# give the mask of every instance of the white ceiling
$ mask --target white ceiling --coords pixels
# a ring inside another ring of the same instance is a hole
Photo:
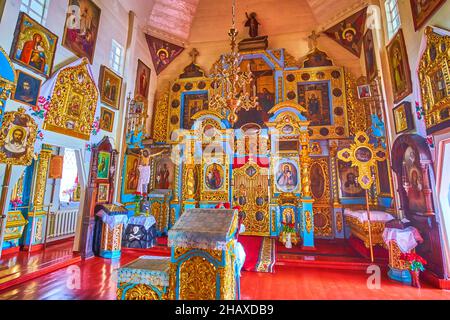
[[[232,0],[119,0],[123,7],[128,10],[133,10],[148,32],[167,36],[167,38],[176,39],[183,43],[192,42],[200,42],[219,41],[227,39],[227,31],[231,24],[231,8]],[[309,32],[313,30],[317,30],[326,25],[335,22],[354,9],[366,2],[365,0],[237,0],[237,22],[240,26],[241,32],[246,32],[243,26],[245,22],[245,12],[255,11],[261,24],[261,34],[268,35],[286,34],[297,32]]]

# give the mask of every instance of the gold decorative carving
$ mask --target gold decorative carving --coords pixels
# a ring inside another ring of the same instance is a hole
[[[269,197],[269,174],[268,169],[259,167],[254,161],[251,160],[241,168],[233,170],[234,180],[233,197],[234,201],[233,204],[241,207],[241,211],[245,213],[243,224],[246,226],[246,235],[251,235],[270,236],[270,230]]]
[[[435,131],[445,127],[444,123],[450,124],[450,67],[449,69],[450,59],[449,51],[450,49],[450,36],[446,35],[440,35],[434,32],[432,27],[429,26],[425,28],[425,33],[427,40],[427,47],[419,63],[419,70],[418,74],[420,82],[422,102],[425,113],[425,121],[427,129]]]
[[[376,165],[377,162],[384,161],[386,158],[386,154],[385,150],[379,147],[375,148],[370,142],[368,135],[363,131],[357,133],[353,144],[348,148],[346,148],[338,152],[338,158],[345,162],[351,162],[353,166],[358,167],[359,174],[358,181],[362,188],[366,190],[370,189],[374,181],[373,180],[372,168]]]
[[[51,106],[45,120],[43,129],[66,135],[85,140],[89,140],[90,138],[98,101],[98,90],[94,80],[92,79],[87,67],[90,62],[84,57],[82,63],[78,66],[66,68],[60,72],[56,80],[56,84],[51,97]]]
[[[314,232],[315,236],[320,237],[330,237],[333,235],[332,216],[332,208],[329,206],[326,207],[324,206],[320,207],[314,207]],[[320,224],[321,220],[322,221],[324,222]]]
[[[42,150],[39,156],[38,164],[35,170],[36,179],[35,182],[34,197],[33,201],[36,210],[43,210],[45,193],[46,191],[46,187],[50,161],[52,154],[52,150]]]
[[[336,214],[336,229],[338,233],[341,233],[343,230],[343,215],[341,211],[338,211]]]
[[[216,300],[216,293],[217,287],[216,276],[218,271],[214,264],[202,257],[194,256],[181,264],[179,268],[179,300]]]
[[[305,228],[307,232],[308,233],[310,233],[311,232],[313,227],[312,216],[311,212],[307,210],[306,212],[305,210]]]
[[[363,222],[356,218],[350,216],[346,216],[345,220],[347,224],[350,228],[351,234],[360,239],[364,242],[366,248],[370,248],[369,233],[369,226],[367,221]],[[385,222],[373,221],[371,222],[372,240],[373,245],[377,245],[381,246],[386,247],[385,243],[382,236],[385,228]]]
[[[156,143],[165,143],[168,139],[168,132],[167,128],[168,124],[169,100],[169,93],[165,92],[159,96],[156,106],[154,114],[153,127],[153,133],[152,137]]]
[[[167,300],[165,294],[161,297],[151,286],[143,284],[136,285],[132,288],[128,289],[123,298],[123,290],[127,287],[128,283],[119,283],[117,291],[117,300],[145,300],[150,301],[163,300]],[[164,292],[164,287],[159,286],[155,287],[162,292]]]
[[[364,131],[371,127],[370,111],[364,103],[358,97],[357,89],[357,85],[355,77],[350,73],[346,72],[345,88],[346,88],[348,122],[349,132],[349,136],[355,136],[357,132]]]

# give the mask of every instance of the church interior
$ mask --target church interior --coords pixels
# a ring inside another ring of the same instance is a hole
[[[439,0],[0,0],[0,289],[0,300],[257,300],[450,299],[450,171],[444,170],[450,163],[450,1]]]

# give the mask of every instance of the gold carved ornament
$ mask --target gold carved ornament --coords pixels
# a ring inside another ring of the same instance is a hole
[[[82,63],[74,67],[69,67],[61,71],[57,77],[50,103],[50,107],[45,120],[43,129],[66,135],[89,141],[96,112],[98,100],[98,89],[88,70],[88,60],[84,57]]]
[[[307,210],[306,212],[305,210],[305,230],[308,232],[306,233],[311,233],[313,226],[312,216],[311,212]]]
[[[31,165],[33,159],[35,159],[34,148],[36,140],[38,127],[32,117],[26,114],[24,108],[19,108],[18,111],[5,113],[0,131],[0,163],[11,165],[18,165],[27,166]],[[17,154],[8,151],[7,146],[8,141],[14,141],[13,133],[20,131],[22,134],[22,147],[24,148],[24,152]]]
[[[168,139],[168,134],[167,125],[169,109],[169,93],[162,93],[158,98],[156,103],[153,122],[153,128],[152,137],[156,143],[165,143]]]
[[[134,301],[141,300],[148,300],[152,301],[161,300],[160,296],[151,286],[143,284],[139,284],[127,290],[123,298],[123,290],[127,287],[127,283],[119,283],[117,291],[117,299],[120,300],[130,300]],[[163,292],[164,288],[162,287],[157,287],[157,289]]]
[[[294,102],[298,100],[299,89],[298,86],[312,84],[319,82],[328,81],[330,84],[330,92],[329,97],[331,109],[330,116],[333,120],[331,124],[315,125],[309,127],[311,134],[311,140],[341,139],[349,137],[347,121],[346,74],[341,67],[330,66],[328,67],[319,67],[296,70],[284,71],[284,100],[287,102]],[[307,116],[308,112],[306,109],[303,113]]]
[[[425,120],[427,129],[431,129],[446,122],[450,121],[450,66],[449,68],[450,60],[450,36],[446,35],[440,35],[434,32],[432,27],[425,27],[425,35],[427,39],[427,47],[419,63],[419,69],[418,74],[420,82],[422,102],[425,114]]]
[[[198,256],[194,256],[181,264],[179,268],[179,300],[216,300],[216,287],[217,289],[216,276],[218,271],[216,266],[205,258]]]
[[[365,191],[370,189],[374,181],[373,179],[372,168],[379,162],[386,160],[386,153],[384,149],[380,148],[375,148],[371,143],[370,145],[368,135],[364,132],[358,132],[354,140],[355,143],[350,146],[350,148],[346,148],[338,152],[338,158],[345,162],[351,162],[353,167],[357,167],[359,172],[358,182]]]
[[[245,212],[243,224],[246,226],[246,235],[253,235],[266,236],[270,235],[269,194],[269,187],[268,183],[269,179],[268,174],[268,169],[259,167],[253,160],[251,157],[250,161],[241,168],[233,170],[234,184],[233,193],[234,205],[241,207],[241,212]],[[245,200],[244,204],[239,203],[239,199]]]
[[[39,156],[38,165],[36,171],[36,178],[34,194],[34,203],[36,210],[42,210],[43,208],[46,189],[50,160],[52,155],[52,149],[48,150],[42,150]],[[43,144],[43,149],[45,146]]]
[[[346,96],[347,112],[348,120],[349,136],[355,136],[359,132],[364,131],[371,126],[370,110],[366,106],[358,97],[357,88],[357,84],[356,80],[352,74],[348,72],[346,72],[345,86],[346,90]]]

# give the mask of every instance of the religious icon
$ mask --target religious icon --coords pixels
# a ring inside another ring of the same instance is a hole
[[[109,178],[109,174],[111,161],[111,154],[108,152],[100,152],[98,156],[97,173],[97,178],[100,179],[107,179]]]
[[[166,68],[167,68],[170,63],[183,52],[184,48],[168,42],[164,40],[154,37],[150,35],[146,35],[147,42],[149,47],[153,62],[157,75],[158,75]]]
[[[398,106],[393,109],[394,118],[394,122],[397,135],[398,134],[408,131],[413,129],[414,125],[414,122],[412,118],[411,103],[409,102],[403,102]]]
[[[51,75],[58,37],[31,18],[26,14],[21,12],[17,24],[11,52],[11,59],[33,71],[43,75],[48,78]]]
[[[163,158],[158,162],[156,166],[155,181],[155,188],[164,190],[171,189],[173,185],[174,178],[175,172],[175,167],[173,163],[170,158]]]
[[[27,104],[31,106],[36,106],[39,95],[41,84],[41,80],[38,79],[22,71],[18,70],[17,72],[18,76],[17,85],[14,95],[13,99],[20,102]]]
[[[338,167],[340,186],[341,198],[356,198],[365,197],[365,191],[358,182],[358,177],[359,175],[357,167],[352,167],[351,163],[347,163],[340,160],[338,162]]]
[[[77,118],[81,117],[81,108],[83,103],[81,102],[83,101],[82,97],[74,92],[71,93],[73,94],[69,97],[66,114],[70,117]]]
[[[69,0],[69,4],[67,12],[63,40],[61,44],[79,57],[84,57],[88,58],[91,64],[93,63],[95,48],[99,29],[101,10],[92,0]]]
[[[371,29],[368,29],[363,39],[365,57],[366,75],[369,83],[373,81],[376,78],[378,70],[377,69],[377,64],[376,60],[374,43],[373,34]]]
[[[298,178],[298,172],[297,167],[294,163],[290,162],[281,162],[278,166],[275,177],[276,179],[276,184],[279,190],[283,192],[293,192],[298,186],[299,179]]]
[[[235,200],[238,204],[239,206],[243,206],[247,204],[247,189],[244,184],[240,184],[238,191],[238,195],[236,200]]]
[[[97,202],[100,203],[104,203],[108,202],[109,198],[109,188],[110,188],[109,184],[99,184],[98,187],[98,191]]]
[[[34,145],[36,140],[37,130],[37,126],[33,119],[29,115],[25,114],[25,109],[19,109],[18,111],[5,113],[0,132],[0,163],[5,163],[13,165],[30,165],[34,155]]]
[[[312,194],[314,198],[314,199],[318,200],[322,198],[324,196],[325,190],[326,181],[325,180],[325,175],[322,166],[318,163],[314,163],[311,167],[310,171],[311,189]]]
[[[360,57],[364,29],[366,20],[367,8],[364,9],[345,19],[343,21],[327,30],[324,33],[341,45],[349,51],[358,57]]]
[[[120,77],[107,67],[102,65],[100,71],[99,88],[100,92],[101,102],[106,104],[118,110],[120,109],[120,102],[122,86],[122,78]]]
[[[258,37],[259,32],[258,31],[260,25],[261,25],[257,20],[257,14],[254,12],[253,12],[249,15],[247,12],[246,14],[247,20],[244,26],[249,28],[249,34],[251,38],[255,38]]]
[[[244,59],[241,64],[240,67],[242,71],[251,71],[253,79],[246,89],[250,93],[257,96],[258,100],[258,106],[248,111],[242,110],[237,113],[238,117],[238,120],[235,125],[235,128],[240,128],[247,124],[254,123],[261,127],[266,127],[265,123],[269,121],[268,113],[275,105],[275,94],[276,90],[275,77],[275,73],[272,66],[271,66],[261,57],[250,59]]]
[[[146,99],[148,98],[150,82],[151,69],[140,60],[138,60],[138,65],[136,82],[135,87],[135,95],[138,95]]]
[[[307,117],[310,122],[311,120],[311,126],[318,126],[331,125],[331,100],[329,94],[329,82],[319,82],[314,84],[302,83],[298,83],[298,94],[299,104],[306,108],[308,113]]]
[[[377,178],[378,186],[378,191],[377,191],[380,196],[392,197],[391,182],[390,183],[391,177],[391,175],[389,165],[387,160],[381,162],[377,162],[377,172],[378,180]]]
[[[424,192],[423,177],[422,171],[418,163],[419,160],[417,151],[413,147],[408,147],[405,152],[403,161],[404,167],[405,172],[403,173],[408,183],[405,187],[407,193],[409,206],[409,210],[413,212],[419,212],[423,213],[427,211],[426,201]]]
[[[415,29],[416,31],[423,26],[428,19],[447,1],[445,0],[410,0]]]
[[[412,86],[409,63],[408,60],[405,44],[402,30],[400,29],[398,33],[394,37],[387,47],[389,65],[390,67],[391,81],[393,86],[394,100],[395,103],[398,103],[406,97],[412,92]]]
[[[365,163],[371,161],[373,157],[372,151],[369,148],[365,147],[359,147],[355,152],[355,157],[359,162],[363,162]]]
[[[100,125],[100,129],[109,132],[113,132],[114,123],[115,113],[112,111],[106,108],[103,108],[102,106],[101,110]]]
[[[139,183],[139,157],[134,155],[127,155],[126,160],[126,166],[124,184],[124,194],[131,194],[135,193],[138,187]]]
[[[195,121],[192,117],[197,113],[204,110],[208,110],[208,101],[209,103],[208,95],[208,91],[203,93],[188,93],[184,94],[184,105],[183,124],[183,128],[188,130],[192,129]]]
[[[358,95],[359,99],[366,99],[371,97],[372,96],[371,89],[370,85],[362,85],[357,87]]]
[[[219,190],[224,184],[224,171],[223,167],[216,163],[214,163],[206,168],[205,182],[207,187],[211,190],[216,191],[214,190]]]

